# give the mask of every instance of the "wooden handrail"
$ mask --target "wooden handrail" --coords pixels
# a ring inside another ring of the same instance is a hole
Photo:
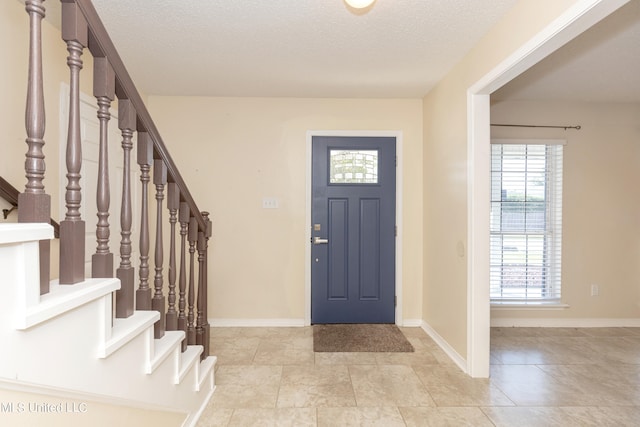
[[[18,197],[20,193],[16,188],[7,181],[4,178],[0,177],[0,196],[8,202],[14,207],[19,208],[18,203]],[[59,238],[59,224],[54,220],[50,218],[50,223],[54,229],[54,234],[55,238]]]
[[[0,196],[10,203],[14,206],[18,207],[18,199],[19,191],[4,179],[5,178],[0,177]]]
[[[173,182],[177,184],[180,190],[181,200],[187,203],[201,230],[206,230],[207,222],[198,208],[164,143],[157,128],[148,111],[128,72],[95,8],[90,0],[62,0],[62,2],[76,3],[84,16],[89,29],[89,49],[94,57],[107,57],[117,77],[116,90],[119,99],[130,99],[137,114],[139,132],[147,132],[154,144],[154,157],[163,160],[167,168],[169,182]]]

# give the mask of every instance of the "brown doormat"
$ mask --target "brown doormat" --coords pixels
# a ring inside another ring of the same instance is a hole
[[[395,324],[323,324],[313,326],[314,348],[314,352],[413,352],[414,348]]]

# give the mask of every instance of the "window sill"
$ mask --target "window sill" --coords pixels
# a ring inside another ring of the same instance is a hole
[[[561,310],[566,309],[571,307],[567,304],[559,303],[547,303],[543,302],[535,303],[537,302],[519,303],[508,302],[503,303],[497,302],[491,302],[491,310]]]

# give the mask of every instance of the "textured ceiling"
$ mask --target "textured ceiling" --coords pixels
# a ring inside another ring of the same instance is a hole
[[[93,0],[136,84],[147,94],[170,95],[310,97],[421,97],[441,79],[516,2],[516,0],[378,0],[364,13],[351,10],[340,0]]]
[[[135,82],[142,91],[151,95],[380,98],[400,97],[419,98],[429,91],[518,0],[378,0],[363,13],[350,9],[339,0],[93,0]],[[492,99],[538,99],[625,102],[640,102],[640,0],[631,0],[628,4],[545,59],[492,95]],[[48,19],[59,23],[59,1],[47,2]]]

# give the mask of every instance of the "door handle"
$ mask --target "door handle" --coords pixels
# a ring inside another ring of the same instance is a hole
[[[313,243],[317,245],[322,244],[328,244],[329,242],[329,240],[328,239],[324,239],[319,237],[315,237]]]

